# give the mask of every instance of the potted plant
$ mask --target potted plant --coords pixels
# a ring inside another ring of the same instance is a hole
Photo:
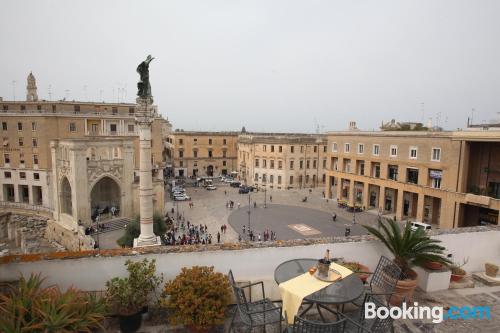
[[[369,226],[363,226],[371,234],[380,240],[394,256],[393,262],[401,268],[402,274],[396,286],[394,295],[391,299],[391,303],[395,305],[400,304],[404,297],[411,299],[415,288],[417,284],[417,273],[411,268],[416,265],[421,266],[426,262],[430,261],[442,263],[447,265],[452,262],[444,256],[444,252],[445,248],[440,245],[441,240],[432,239],[427,235],[423,229],[411,230],[411,223],[406,223],[403,230],[396,221],[389,219],[385,222],[379,221],[379,229]]]
[[[21,276],[18,286],[12,287],[9,293],[0,294],[0,332],[31,332],[35,333],[50,332],[90,332],[95,329],[102,328],[102,323],[106,314],[106,307],[104,301],[98,299],[94,296],[72,288],[62,291],[57,287],[42,288],[43,279],[38,275],[32,275],[27,279]]]
[[[450,266],[451,270],[451,274],[450,281],[454,282],[458,282],[462,280],[466,275],[466,272],[462,267],[468,263],[469,258],[465,258],[461,264],[456,262],[453,262]]]
[[[214,272],[214,267],[198,266],[188,268],[184,267],[179,275],[174,279],[167,282],[162,295],[161,305],[171,311],[169,318],[173,324],[182,324],[189,328],[193,332],[208,332],[209,329],[224,322],[225,318],[225,311],[230,299],[230,286],[228,278],[222,273]]]
[[[364,283],[366,282],[369,276],[370,272],[368,267],[358,262],[352,261],[348,261],[350,262],[345,262],[339,263],[343,266],[349,269],[359,277],[363,282]]]
[[[123,278],[116,277],[106,282],[106,300],[112,312],[119,315],[121,332],[129,333],[137,331],[142,323],[142,314],[147,308],[150,296],[160,285],[163,280],[162,276],[156,276],[156,268],[155,259],[149,261],[145,259],[139,262],[126,261],[125,265],[130,276]]]

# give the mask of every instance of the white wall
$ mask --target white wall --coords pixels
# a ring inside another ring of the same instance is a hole
[[[364,241],[362,242],[352,242],[289,247],[269,247],[239,250],[227,250],[196,252],[152,254],[132,256],[96,257],[77,259],[55,260],[48,260],[29,263],[13,263],[0,265],[0,281],[12,280],[17,279],[20,273],[26,276],[32,272],[36,273],[40,272],[47,277],[46,284],[57,284],[63,288],[73,285],[83,290],[100,290],[105,288],[105,282],[115,276],[122,276],[126,274],[124,263],[127,259],[140,260],[144,257],[157,259],[157,271],[163,273],[166,279],[174,278],[184,266],[202,265],[215,266],[215,270],[226,273],[231,268],[238,280],[250,281],[265,280],[267,290],[273,298],[278,298],[277,288],[274,282],[274,269],[281,263],[292,258],[320,258],[324,255],[326,248],[330,249],[332,257],[343,257],[347,260],[353,260],[361,262],[373,270],[377,263],[381,254],[389,255],[379,241]],[[443,245],[459,260],[465,257],[470,257],[470,262],[464,268],[470,272],[484,270],[484,262],[489,261],[500,263],[500,231],[488,231],[457,234],[442,235],[435,237],[443,240]]]

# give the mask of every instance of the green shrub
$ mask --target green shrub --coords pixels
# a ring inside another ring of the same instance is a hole
[[[70,288],[64,292],[60,291],[58,287],[42,288],[43,279],[38,275],[31,275],[28,280],[21,276],[18,288],[13,288],[8,295],[0,295],[0,332],[11,333],[31,332],[35,333],[56,332],[60,333],[79,332],[91,332],[96,328],[102,328],[101,324],[106,314],[105,302],[91,295],[83,293],[76,289]]]
[[[117,244],[123,247],[132,247],[134,239],[139,237],[140,233],[140,217],[136,216],[132,222],[128,223],[123,236],[117,240]],[[159,236],[164,234],[166,232],[167,228],[166,224],[162,215],[158,213],[154,213],[153,218],[153,227],[155,235]]]

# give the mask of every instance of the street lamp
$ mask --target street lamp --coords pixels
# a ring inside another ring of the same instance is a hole
[[[251,216],[251,197],[249,192],[248,197],[248,213],[247,211],[248,215],[248,235],[250,236],[251,225],[250,220],[251,222],[250,214]]]
[[[264,208],[267,208],[267,182],[266,180],[266,184],[263,185],[264,187],[265,196],[264,201]],[[260,180],[263,180],[263,177],[259,177]]]

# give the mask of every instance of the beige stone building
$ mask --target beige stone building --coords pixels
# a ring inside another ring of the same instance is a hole
[[[0,151],[0,201],[3,207],[17,206],[21,205],[27,209],[52,209],[55,218],[73,228],[79,220],[88,225],[93,210],[113,205],[120,208],[122,216],[130,217],[138,213],[138,196],[137,191],[139,162],[138,133],[135,121],[135,104],[121,103],[94,103],[70,101],[52,101],[38,100],[35,77],[31,73],[28,78],[27,101],[0,101],[1,142]],[[165,147],[162,139],[171,127],[168,121],[164,119],[156,112],[152,127],[152,153],[155,201],[155,210],[163,211],[163,169],[166,163]]]
[[[326,178],[327,156],[327,138],[323,135],[282,133],[278,134],[254,133],[242,133],[238,139],[238,168],[240,179],[247,184],[259,187],[266,187],[276,189],[285,189],[324,186]]]
[[[182,177],[211,177],[230,174],[237,171],[237,144],[238,132],[209,132],[176,130],[166,137],[166,144],[167,171],[171,176]]]
[[[498,224],[500,204],[500,131],[471,131],[437,132],[394,131],[372,132],[355,131],[335,132],[328,133],[328,179],[325,188],[328,197],[346,201],[351,205],[358,205],[366,209],[378,209],[381,213],[395,216],[397,220],[417,220],[437,225],[442,228],[451,228],[489,223]]]

